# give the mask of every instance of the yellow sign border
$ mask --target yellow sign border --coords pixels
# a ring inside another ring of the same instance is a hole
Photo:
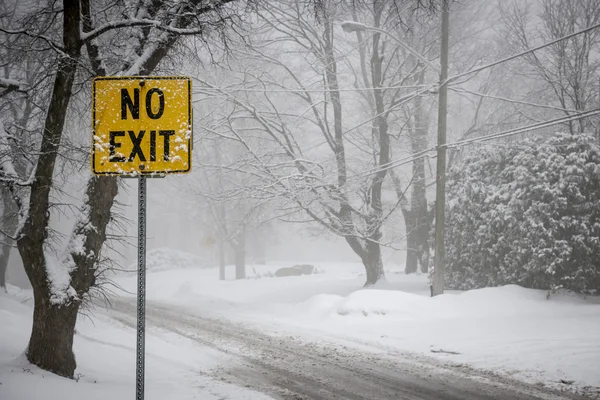
[[[190,172],[192,167],[193,130],[192,109],[192,81],[190,77],[184,76],[102,76],[93,78],[92,89],[92,135],[90,168],[93,174],[97,176],[109,176],[136,177],[141,175],[148,176],[161,176],[173,174],[184,174]],[[186,80],[188,87],[188,125],[190,129],[190,136],[187,142],[188,154],[187,169],[183,170],[157,171],[145,171],[139,170],[135,172],[122,173],[116,172],[99,172],[95,171],[95,153],[94,138],[96,135],[95,123],[96,119],[96,81],[104,81],[106,80],[132,80],[136,81],[151,80]]]

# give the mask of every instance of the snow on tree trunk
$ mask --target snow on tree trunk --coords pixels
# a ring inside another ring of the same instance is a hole
[[[100,50],[96,41],[90,38],[132,23],[126,19],[94,30],[92,25],[93,13],[90,0],[64,0],[62,10],[62,48],[59,52],[51,98],[49,102],[35,174],[32,182],[28,210],[17,245],[34,292],[34,325],[26,355],[32,363],[63,376],[72,377],[76,365],[72,350],[72,345],[77,313],[82,299],[96,283],[97,276],[103,272],[99,265],[100,253],[106,238],[106,228],[111,218],[111,210],[118,187],[117,177],[93,177],[88,181],[84,203],[76,220],[67,249],[67,255],[60,261],[54,262],[47,257],[44,251],[47,244],[50,202],[49,196],[53,183],[53,176],[74,80],[80,58],[81,46],[86,46],[90,64],[96,75],[107,75],[105,59],[99,59]],[[151,12],[146,13],[146,18],[164,18],[160,21],[153,21],[150,25],[159,24],[173,30],[167,32],[146,27],[139,29],[136,34],[136,48],[130,53],[140,55],[135,59],[112,61],[111,68],[126,70],[125,75],[149,75],[169,51],[181,34],[188,33],[180,30],[198,21],[194,18],[181,16],[190,12],[218,14],[218,8],[229,1],[225,0],[199,8],[198,1],[184,2],[176,6],[169,2],[155,2]],[[178,10],[181,14],[163,12],[167,10]]]
[[[80,54],[79,32],[80,18],[79,0],[64,0],[63,32],[64,52],[59,58],[51,97],[44,127],[40,151],[29,201],[29,211],[17,243],[27,275],[32,285],[34,294],[34,323],[26,355],[29,361],[34,364],[63,376],[72,377],[75,369],[75,361],[72,351],[72,338],[78,307],[78,299],[69,296],[74,292],[51,292],[57,288],[64,289],[62,278],[69,272],[49,268],[44,252],[49,219],[49,196],[53,181],[54,167],[58,153],[67,110]]]
[[[375,284],[380,280],[385,279],[385,275],[382,262],[380,244],[376,241],[367,241],[365,246],[366,250],[366,260],[364,261],[366,270],[366,281],[364,285],[366,287],[371,286]]]

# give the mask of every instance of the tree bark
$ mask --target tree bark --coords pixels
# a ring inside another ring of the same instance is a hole
[[[17,227],[17,216],[18,208],[10,192],[7,188],[2,188],[0,191],[3,199],[2,220],[6,222],[3,229],[10,235],[14,235]],[[0,288],[6,288],[6,273],[8,266],[11,251],[14,241],[9,237],[4,236],[0,238]]]
[[[234,247],[234,258],[236,275],[236,279],[245,279],[246,277],[245,265],[246,251],[246,235],[243,230],[238,236]]]
[[[363,287],[368,287],[374,285],[381,279],[385,279],[385,275],[381,255],[381,249],[379,243],[381,236],[380,232],[378,230],[370,239],[365,241],[364,245],[360,242],[363,241],[355,236],[346,236],[345,239],[352,249],[360,258],[366,272],[366,281]]]
[[[367,276],[367,278],[364,286],[367,287],[371,286],[375,284],[385,276],[381,255],[381,251],[379,243],[377,240],[373,241],[370,240],[366,242],[366,261],[365,265]]]
[[[413,211],[404,209],[402,211],[405,223],[406,235],[406,251],[405,274],[416,273],[418,268],[417,246],[417,242],[415,233],[416,229],[416,220],[413,215]]]
[[[8,265],[8,262],[10,258],[10,253],[12,246],[12,240],[8,238],[5,238],[3,243],[0,246],[0,288],[6,288],[6,273]]]
[[[381,256],[380,241],[382,236],[381,232],[383,209],[382,196],[383,182],[387,172],[387,168],[379,168],[374,176],[371,188],[371,204],[372,214],[367,221],[369,229],[372,232],[366,242],[365,246],[367,253],[367,281],[365,286],[372,285],[385,276],[382,263]],[[373,37],[373,50],[371,60],[372,72],[373,94],[375,101],[375,107],[377,114],[377,130],[379,134],[377,142],[378,148],[379,158],[377,162],[378,167],[387,166],[390,160],[390,141],[388,133],[388,123],[385,114],[385,109],[383,95],[381,88],[381,83],[383,78],[382,65],[382,58],[379,54],[379,44],[380,34],[376,33]],[[381,16],[383,9],[383,3],[379,4],[376,1],[374,10],[375,18],[375,26],[379,26]]]
[[[29,205],[29,212],[17,244],[28,277],[32,285],[34,294],[34,318],[32,331],[26,355],[29,361],[33,364],[62,376],[72,377],[76,366],[75,358],[72,349],[73,334],[79,305],[78,300],[74,299],[66,304],[56,304],[50,301],[51,296],[44,252],[44,246],[48,233],[49,211],[49,196],[52,185],[54,169],[65,121],[66,112],[70,99],[80,53],[79,31],[80,27],[80,4],[78,0],[64,0],[63,35],[64,53],[59,59],[51,97],[43,131],[40,153],[31,190]]]
[[[34,297],[35,301],[31,336],[27,352],[27,358],[33,364],[41,368],[62,376],[73,377],[76,365],[74,354],[72,350],[74,331],[80,303],[76,301],[61,307],[51,304],[47,291],[43,294],[36,294],[34,290]]]
[[[430,225],[427,206],[425,175],[425,159],[421,158],[412,161],[412,187],[410,205],[410,209],[402,209],[405,222],[407,247],[405,274],[416,273],[420,266],[421,272],[427,272],[429,268],[429,235]],[[411,150],[412,154],[418,154],[427,148],[428,120],[424,111],[423,100],[419,95],[414,101],[414,111],[413,116],[414,124],[409,124]],[[415,80],[417,84],[424,84],[424,71],[420,71]],[[396,186],[396,192],[400,195],[402,189]]]
[[[406,235],[407,249],[405,271],[406,274],[416,273],[419,268],[424,273],[428,272],[430,257],[429,234],[429,228],[431,225],[427,209],[418,208],[417,211],[407,210],[403,210],[403,214],[406,227]]]
[[[414,220],[411,222],[415,225],[411,229],[410,233],[413,237],[413,241],[416,254],[416,259],[421,269],[421,272],[427,272],[429,267],[429,232],[430,228],[427,208],[425,162],[425,158],[419,158],[413,161],[413,167],[414,181],[411,199],[411,208]],[[427,138],[429,121],[425,114],[423,104],[423,100],[421,96],[417,96],[415,100],[415,107],[416,113],[414,117],[415,124],[414,129],[414,135],[411,139],[411,145],[413,154],[418,154],[427,148]],[[424,84],[424,72],[421,72],[418,77],[418,84]]]
[[[111,218],[111,209],[118,191],[118,182],[116,177],[103,177],[89,180],[86,191],[86,199],[83,209],[89,210],[89,214],[81,216],[76,223],[69,244],[75,244],[75,248],[67,248],[68,254],[63,262],[68,265],[76,266],[71,274],[71,284],[76,289],[79,299],[83,298],[94,285],[97,277],[102,271],[99,267],[100,257],[103,245],[106,240],[106,230]],[[83,243],[83,248],[78,248],[79,243]]]
[[[403,212],[405,220],[407,239],[407,254],[405,270],[406,273],[415,273],[420,266],[421,272],[427,272],[429,267],[429,234],[430,226],[426,195],[425,178],[425,163],[423,158],[413,161],[413,168],[414,180],[412,189],[411,204],[411,208],[410,212]]]
[[[218,245],[218,251],[219,273],[219,280],[225,280],[225,248],[224,241],[220,238]]]

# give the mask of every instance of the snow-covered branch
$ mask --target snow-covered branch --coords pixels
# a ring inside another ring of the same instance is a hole
[[[85,42],[90,41],[111,30],[132,27],[152,27],[166,32],[175,34],[180,36],[185,35],[197,35],[203,33],[204,29],[202,28],[178,28],[166,25],[161,21],[148,19],[128,19],[126,20],[109,22],[89,32],[81,32],[81,39]]]
[[[13,30],[0,27],[0,31],[9,35],[24,35],[32,38],[41,40],[46,43],[54,50],[62,55],[66,55],[64,51],[64,47],[60,45],[55,42],[50,38],[44,35],[39,34],[31,32],[26,29]]]
[[[31,186],[33,179],[33,174],[25,181],[20,178],[13,164],[12,153],[13,153],[8,143],[8,136],[3,124],[0,120],[0,183],[7,184],[13,184],[19,186]]]
[[[108,22],[88,32],[81,32],[80,37],[83,42],[88,42],[111,30],[133,27],[152,27],[178,36],[193,35],[198,35],[204,33],[204,26],[193,28],[183,28],[175,26],[171,23],[166,23],[163,21],[147,18],[130,18],[128,19]],[[220,7],[235,0],[211,0],[203,2],[196,1],[186,2],[181,2],[178,8],[187,7],[192,8],[193,12],[184,13],[181,9],[177,14],[177,18],[184,18],[188,20],[193,17],[197,19],[197,16],[216,10]],[[197,5],[198,3],[203,3],[199,8]]]

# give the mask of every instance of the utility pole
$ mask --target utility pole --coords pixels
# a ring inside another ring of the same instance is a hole
[[[444,288],[444,255],[445,251],[444,242],[445,208],[446,153],[447,102],[448,55],[449,49],[449,0],[444,0],[442,8],[441,47],[441,64],[438,111],[437,165],[436,178],[435,229],[435,248],[434,269],[431,292],[432,296],[443,294]]]

